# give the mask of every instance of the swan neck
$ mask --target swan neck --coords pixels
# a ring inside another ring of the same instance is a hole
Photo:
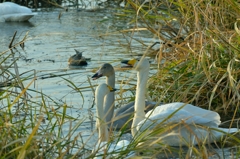
[[[149,68],[146,68],[146,69],[138,71],[137,76],[137,87],[136,92],[135,103],[134,108],[135,112],[132,125],[132,135],[135,136],[137,131],[136,126],[137,128],[138,123],[144,119],[145,119],[145,111],[144,113],[145,105],[145,96],[147,81],[148,80]]]
[[[112,119],[114,111],[115,101],[114,103],[115,99],[115,96],[114,92],[112,92],[108,93],[105,97],[104,102],[104,112],[106,117],[106,121],[110,127]],[[107,77],[106,79],[106,83],[113,88],[115,88],[115,73],[113,74],[112,75]]]
[[[103,103],[104,95],[101,91],[97,90],[99,91],[96,93],[96,97],[97,113],[97,119],[96,119],[98,130],[99,138],[100,142],[105,141],[109,140],[108,139],[108,131],[106,122],[105,117],[103,106]]]
[[[115,73],[113,74],[112,75],[107,77],[106,79],[106,83],[112,87],[115,87]]]

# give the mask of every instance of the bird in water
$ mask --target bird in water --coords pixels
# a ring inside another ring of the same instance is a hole
[[[115,92],[113,91],[117,90],[108,85],[104,83],[97,85],[97,87],[95,93],[96,110],[97,114],[96,122],[96,126],[98,130],[98,142],[92,152],[97,157],[94,157],[94,159],[103,158],[104,155],[106,158],[110,158],[114,157],[116,158],[120,157],[117,155],[122,152],[120,151],[126,151],[130,142],[127,140],[121,140],[111,141],[111,143],[108,143],[109,141],[110,136],[108,130],[108,126],[106,121],[103,107],[104,97],[111,92]],[[130,157],[135,155],[136,154],[132,151],[127,154],[126,155],[124,158],[130,158]]]
[[[27,21],[35,15],[37,14],[35,13],[33,13],[31,9],[24,6],[21,6],[12,2],[2,2],[4,3],[0,3],[0,22],[22,22]]]
[[[85,57],[83,55],[82,57],[82,52],[78,51],[79,50],[74,49],[76,53],[75,55],[71,56],[68,60],[68,65],[71,66],[84,66],[88,64]]]
[[[220,117],[218,113],[213,111],[203,109],[199,107],[190,104],[178,102],[164,104],[159,106],[145,114],[144,110],[145,106],[144,104],[145,100],[145,89],[147,84],[150,67],[149,61],[144,57],[140,60],[135,59],[129,60],[125,60],[121,62],[133,67],[137,72],[137,82],[135,102],[134,107],[135,111],[134,115],[131,129],[133,137],[136,137],[143,134],[150,140],[158,141],[161,143],[171,146],[182,146],[195,145],[206,142],[211,143],[220,140],[222,136],[228,133],[233,133],[238,132],[238,128],[220,128],[219,126],[221,122]],[[153,132],[153,133],[150,132],[154,130],[161,130],[161,132],[157,134]],[[149,133],[154,135],[149,137]]]
[[[113,129],[118,130],[122,128],[122,127],[126,127],[127,129],[131,128],[132,121],[131,117],[133,117],[134,111],[134,101],[127,104],[123,105],[122,104],[120,108],[115,109],[115,96],[114,92],[109,92],[104,99],[104,111],[106,118],[107,124],[108,122],[108,127],[112,127]],[[115,72],[114,68],[111,64],[107,63],[104,63],[99,69],[92,77],[93,81],[97,79],[105,76],[106,78],[106,83],[110,86],[114,88],[115,88]],[[156,104],[156,102],[153,102],[145,101],[145,112],[147,112],[152,109],[153,109]]]

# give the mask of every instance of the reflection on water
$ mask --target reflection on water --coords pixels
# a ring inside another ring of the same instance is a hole
[[[19,67],[20,74],[30,70],[35,70],[37,79],[35,85],[31,85],[30,89],[41,91],[60,103],[68,105],[67,114],[77,119],[85,119],[83,124],[75,133],[82,136],[86,141],[93,131],[95,126],[94,120],[95,108],[91,108],[94,102],[92,89],[88,86],[97,84],[105,81],[104,77],[95,81],[89,80],[89,77],[93,75],[93,70],[99,67],[102,63],[109,62],[115,67],[119,67],[120,60],[129,56],[124,53],[129,52],[128,48],[121,47],[130,40],[126,37],[122,38],[122,34],[115,32],[114,36],[108,37],[101,36],[110,32],[114,32],[120,28],[129,27],[125,23],[115,19],[109,12],[82,12],[72,11],[63,13],[60,20],[58,17],[60,11],[56,10],[51,12],[40,12],[29,21],[31,22],[19,23],[12,22],[4,23],[0,23],[0,52],[7,50],[12,37],[16,30],[18,33],[14,42],[21,41],[28,31],[28,37],[26,41],[24,51],[19,46],[15,51],[15,58],[19,58],[17,62]],[[68,67],[67,59],[75,53],[74,48],[84,52],[84,56],[91,59],[86,67],[76,68],[72,69]],[[152,39],[146,33],[140,36],[136,35],[136,39],[151,43]],[[69,130],[69,125],[76,123],[78,121],[71,123],[65,123],[63,132],[67,134]],[[77,92],[64,78],[71,80],[79,89]],[[121,76],[125,77],[125,72],[123,73],[116,71],[117,80],[122,80]],[[31,95],[36,101],[41,99],[41,95],[35,93]],[[96,136],[89,141],[90,147],[96,143]],[[136,55],[142,51],[133,51],[131,55]],[[133,41],[131,46],[138,46],[137,42]],[[26,86],[30,81],[24,81]]]
[[[33,27],[34,25],[35,24],[29,21],[24,21],[26,22],[2,22],[1,25],[1,29],[7,32],[10,30],[16,29],[23,28],[25,29],[29,27]]]
[[[9,45],[11,39],[15,32],[16,31],[18,31],[18,34],[24,34],[33,27],[34,27],[34,23],[30,22],[0,22],[0,31],[1,37],[0,41],[1,43],[0,52],[4,50],[4,48],[7,49],[8,43]]]

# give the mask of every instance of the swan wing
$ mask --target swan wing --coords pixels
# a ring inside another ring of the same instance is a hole
[[[24,6],[21,6],[17,4],[10,2],[3,2],[5,3],[0,3],[0,13],[1,17],[3,15],[9,14],[22,13],[32,13],[31,9]]]
[[[153,110],[147,113],[146,116],[147,117],[151,116],[158,115],[164,112],[173,112],[179,109],[180,111],[179,110],[178,115],[180,113],[181,117],[188,114],[190,116],[186,116],[186,118],[193,117],[191,116],[196,116],[196,117],[205,119],[212,122],[211,123],[215,126],[217,126],[221,123],[219,114],[213,111],[208,110],[200,108],[196,106],[190,105],[192,104],[188,104],[178,102],[172,103],[162,105],[157,107]],[[185,113],[181,113],[183,111],[184,109]]]
[[[128,103],[124,105],[123,105],[119,108],[115,110],[115,116],[118,116],[123,115],[128,113],[132,113],[130,114],[133,115],[134,109],[134,107],[135,101],[133,101]],[[156,102],[145,101],[145,110],[143,111],[147,112],[153,110],[154,106],[155,108]]]
[[[132,124],[132,120],[129,120],[132,118],[134,114],[134,107],[135,101],[133,101],[129,103],[124,105],[117,109],[115,109],[115,113],[113,119],[113,127],[118,130],[119,129],[123,128],[124,125],[126,125],[126,128],[130,128]],[[155,107],[156,103],[157,102],[153,102],[145,101],[145,112],[147,112]]]
[[[204,117],[204,115],[196,115],[199,113],[193,113],[188,111],[188,109],[176,109],[179,107],[174,107],[170,105],[166,110],[166,105],[162,105],[164,106],[158,107],[152,111],[152,115],[151,112],[150,112],[146,114],[146,118],[140,122],[139,123],[137,127],[137,130],[142,131],[148,129],[152,129],[159,125],[164,126],[167,124],[172,123],[179,123],[184,122],[185,124],[192,125],[200,125],[210,127],[217,127],[218,122],[215,121],[208,118]],[[214,115],[218,114],[213,113]],[[210,113],[212,112],[211,110]]]

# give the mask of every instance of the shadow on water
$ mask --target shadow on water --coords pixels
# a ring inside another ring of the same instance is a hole
[[[30,22],[31,21],[28,21],[24,22],[5,22],[1,23],[1,26],[3,30],[5,26],[6,27],[12,27],[18,29],[22,27],[24,27],[26,30],[26,27],[34,27],[35,26],[34,23]]]
[[[15,31],[18,31],[19,34],[24,34],[32,28],[35,27],[34,23],[30,22],[1,22],[0,25],[0,33],[2,38],[3,38],[5,39],[0,39],[0,40],[2,44],[1,48],[0,46],[0,51],[3,51],[4,45],[6,45],[10,42],[8,40],[12,37]]]

